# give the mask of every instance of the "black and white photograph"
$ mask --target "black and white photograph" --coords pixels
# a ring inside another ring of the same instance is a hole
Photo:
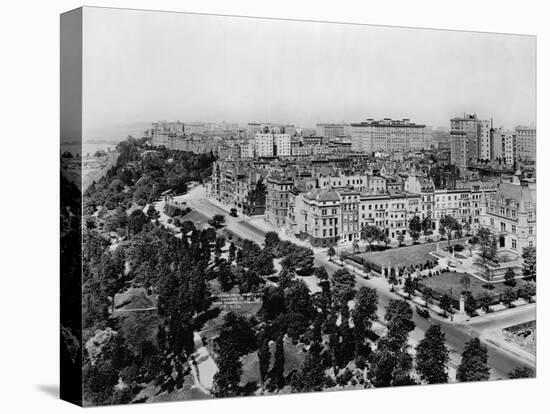
[[[73,412],[82,408],[128,412],[300,413],[383,412],[438,414],[541,412],[547,382],[545,277],[546,189],[537,184],[547,172],[547,115],[548,31],[542,7],[530,0],[520,4],[483,0],[454,3],[428,0],[375,2],[287,0],[273,2],[198,0],[92,0],[87,4],[64,0],[54,5],[26,0],[6,6],[2,26],[6,61],[2,67],[4,121],[2,287],[2,412]]]
[[[81,136],[71,136],[72,128],[61,126],[62,270],[73,271],[82,284],[73,303],[81,307],[81,326],[78,312],[62,312],[61,349],[82,359],[65,361],[67,368],[83,370],[81,404],[85,406],[348,390],[536,377],[536,97],[534,36],[83,7],[61,18],[80,17],[82,28],[82,99]]]

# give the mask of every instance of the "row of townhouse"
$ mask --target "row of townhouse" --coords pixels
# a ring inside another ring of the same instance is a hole
[[[411,173],[407,175],[380,175],[369,172],[347,175],[327,167],[311,168],[306,172],[297,165],[287,169],[282,165],[277,165],[254,162],[247,163],[226,161],[215,163],[210,186],[210,195],[229,206],[238,208],[246,215],[265,215],[265,219],[276,228],[284,228],[290,233],[310,240],[314,246],[325,246],[341,242],[349,242],[360,239],[361,229],[366,225],[374,225],[384,230],[389,240],[394,240],[401,234],[409,239],[409,223],[414,216],[431,218],[433,231],[437,234],[440,219],[448,214],[475,233],[483,223],[487,200],[497,192],[498,183],[482,182],[462,182],[459,189],[435,189],[433,182],[424,176]],[[511,240],[505,244],[512,247]]]
[[[447,215],[455,217],[463,224],[468,223],[469,228],[475,232],[480,226],[483,211],[482,204],[484,199],[497,191],[492,185],[487,188],[476,185],[469,188],[450,190],[435,190],[432,183],[426,181],[415,191],[389,191],[377,193],[349,185],[342,187],[317,187],[308,191],[294,187],[291,179],[273,179],[268,178],[268,199],[272,200],[278,207],[272,209],[268,201],[266,209],[266,220],[277,227],[281,227],[283,222],[289,232],[299,237],[307,239],[315,246],[326,246],[341,242],[350,242],[360,239],[361,229],[366,225],[373,225],[383,229],[389,240],[394,242],[400,234],[409,239],[409,222],[415,215],[422,219],[428,217],[432,219],[432,230],[437,233],[439,227],[439,219]],[[407,188],[414,189],[415,185],[407,183],[418,181],[418,177],[410,176],[405,183]],[[272,196],[269,191],[274,191]]]

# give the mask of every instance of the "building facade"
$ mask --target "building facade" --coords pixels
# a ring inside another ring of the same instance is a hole
[[[390,152],[397,151],[408,151],[412,149],[423,149],[426,144],[425,131],[425,125],[412,123],[409,119],[397,120],[393,120],[388,118],[378,121],[369,119],[365,122],[351,124],[351,151],[369,153],[367,152],[382,151]]]
[[[522,181],[524,182],[516,182],[512,183],[505,183],[501,184],[496,192],[484,199],[483,206],[483,212],[482,225],[490,229],[497,236],[498,248],[510,250],[518,254],[522,254],[523,248],[536,246],[536,187],[534,182]]]

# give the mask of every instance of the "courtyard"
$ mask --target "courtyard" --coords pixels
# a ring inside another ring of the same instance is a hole
[[[437,244],[442,249],[448,245],[448,241],[435,242],[402,247],[390,249],[383,251],[361,253],[354,255],[369,263],[376,269],[387,269],[399,267],[409,267],[424,264],[428,261],[435,261],[439,258],[429,253],[437,251]],[[450,245],[463,244],[467,243],[467,238],[451,240]]]
[[[486,293],[493,297],[500,295],[508,288],[503,282],[491,283],[492,289],[487,289],[484,287],[487,283],[471,275],[467,275],[470,281],[467,289],[464,286],[461,280],[466,274],[464,273],[452,272],[446,272],[444,273],[423,279],[420,283],[425,286],[440,294],[447,294],[454,299],[458,300],[463,290],[469,290],[476,299],[483,294]],[[522,279],[516,279],[516,285],[512,288],[515,290],[520,289],[527,283]]]

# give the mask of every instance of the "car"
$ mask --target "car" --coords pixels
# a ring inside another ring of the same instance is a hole
[[[429,318],[430,315],[428,310],[424,308],[422,308],[418,306],[416,306],[416,313],[420,316],[424,318]]]

